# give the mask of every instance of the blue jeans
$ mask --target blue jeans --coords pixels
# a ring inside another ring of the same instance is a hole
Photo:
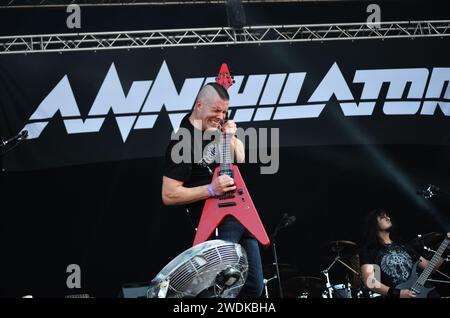
[[[248,263],[248,275],[245,283],[239,294],[239,297],[248,298],[257,298],[261,296],[264,288],[263,281],[263,273],[261,259],[258,242],[251,233],[248,232],[243,225],[238,222],[235,218],[230,216],[225,218],[218,228],[218,239],[220,239],[234,243],[239,243],[244,249],[246,251]]]

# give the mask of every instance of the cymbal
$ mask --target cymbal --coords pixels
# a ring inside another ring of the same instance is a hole
[[[324,244],[322,248],[324,249],[327,256],[337,256],[346,257],[356,255],[358,254],[358,245],[351,241],[339,240],[337,241],[331,241],[325,244]]]
[[[304,293],[308,293],[308,297],[320,297],[326,286],[325,281],[320,278],[309,276],[295,276],[297,277],[292,277],[283,281],[283,290],[285,297],[294,298],[298,298]]]
[[[298,270],[296,266],[290,264],[286,264],[282,263],[278,264],[280,275],[282,279],[298,275]],[[275,264],[268,264],[263,267],[264,278],[268,278],[267,279],[276,275],[276,269]]]

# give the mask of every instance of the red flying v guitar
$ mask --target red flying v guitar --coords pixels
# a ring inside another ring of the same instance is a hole
[[[209,239],[213,232],[219,225],[226,216],[234,216],[263,246],[268,246],[270,241],[239,171],[237,167],[231,163],[231,150],[230,141],[232,136],[222,133],[220,143],[220,166],[215,169],[213,176],[213,180],[222,175],[226,174],[233,178],[236,187],[236,191],[227,193],[219,197],[207,199],[205,203],[193,245],[199,244]],[[231,86],[233,82],[226,64],[222,64],[216,82],[227,89]]]

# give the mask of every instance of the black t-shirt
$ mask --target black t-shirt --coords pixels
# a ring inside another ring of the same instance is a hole
[[[210,141],[201,139],[201,142],[194,143],[194,136],[200,136],[203,132],[194,127],[189,120],[191,113],[188,113],[182,120],[180,124],[180,129],[176,134],[184,136],[181,132],[181,128],[185,128],[189,132],[190,140],[183,140],[183,136],[177,140],[171,140],[166,150],[164,176],[175,180],[182,181],[185,187],[195,187],[208,184],[211,182],[214,170],[218,165],[218,145],[213,135]],[[198,223],[205,201],[203,200],[188,205],[187,207],[193,218],[194,224]],[[190,153],[179,152],[180,147],[179,143],[190,144]],[[179,163],[174,161],[172,154],[172,149],[177,154],[188,160]],[[197,150],[197,156],[194,155]],[[201,143],[201,150],[199,148]]]
[[[381,272],[381,283],[390,287],[394,287],[408,280],[414,263],[418,261],[421,257],[409,246],[393,242],[394,243],[378,248],[366,248],[361,251],[360,260],[361,265],[372,264],[380,266]]]

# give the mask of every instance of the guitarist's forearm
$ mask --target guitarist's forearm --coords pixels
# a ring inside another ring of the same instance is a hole
[[[367,287],[372,291],[378,293],[384,296],[386,296],[387,295],[390,288],[390,287],[383,284],[377,281],[371,288]]]
[[[183,187],[184,186],[177,187],[177,189],[168,193],[163,193],[163,200],[165,205],[184,205],[192,203],[209,198],[210,196],[207,185],[203,185],[205,186],[200,186],[191,188]]]
[[[244,146],[241,140],[240,140],[235,136],[233,136],[233,137],[231,140],[232,147],[234,151],[233,153],[234,155],[235,162],[239,163],[243,163],[245,160],[245,151]]]

